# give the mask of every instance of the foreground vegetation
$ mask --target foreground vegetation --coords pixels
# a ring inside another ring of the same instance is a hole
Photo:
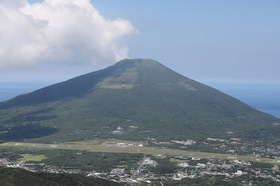
[[[39,186],[37,185],[44,186],[116,186],[127,185],[125,184],[117,183],[102,179],[90,177],[86,177],[82,175],[74,174],[61,174],[39,173],[35,173],[27,171],[22,169],[0,168],[0,186],[19,186],[17,185],[25,186]],[[164,185],[169,186],[175,185],[178,186],[187,186],[185,185],[194,186],[199,186],[203,185],[212,186],[244,186],[244,180],[249,179],[245,177],[241,177],[234,180],[228,181],[224,181],[222,177],[218,176],[206,176],[206,177],[194,179],[184,179],[180,181],[174,181],[164,182]],[[255,180],[256,186],[264,186],[266,185],[275,186],[278,184],[270,180],[265,180],[260,178]],[[162,181],[154,182],[152,186],[162,186]],[[141,186],[151,185],[147,184],[142,183],[137,185]]]
[[[0,168],[0,185],[3,186],[40,186],[94,186],[118,186],[123,184],[113,182],[106,180],[98,178],[86,177],[81,175],[75,174],[59,174],[39,173],[35,173],[27,171],[22,169],[2,168]]]

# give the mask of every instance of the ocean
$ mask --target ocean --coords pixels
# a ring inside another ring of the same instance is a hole
[[[44,87],[50,84],[51,83],[40,83],[36,82],[28,83],[23,82],[19,83],[13,82],[0,82],[0,102],[10,99],[22,94],[29,93],[36,90]]]
[[[272,115],[276,117],[280,118],[280,84],[255,84],[235,83],[212,83],[208,85],[219,90],[236,98],[254,108],[261,111]]]
[[[261,111],[272,115],[276,117],[280,118],[280,84],[255,84],[233,83],[208,83],[208,85],[219,90],[236,98],[254,108]],[[18,95],[28,93],[51,84],[52,83],[4,83],[0,82],[0,102],[10,99]]]

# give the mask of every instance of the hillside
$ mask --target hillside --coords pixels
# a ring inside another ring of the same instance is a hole
[[[114,138],[136,140],[144,140],[150,138],[162,140],[184,140],[188,139],[203,140],[210,137],[225,138],[257,139],[274,140],[280,132],[279,119],[258,111],[239,101],[219,91],[183,76],[153,60],[145,59],[125,59],[105,69],[80,76],[36,91],[28,94],[22,95],[8,101],[0,103],[0,136],[3,141],[24,140],[28,139],[33,141],[46,142],[66,140],[78,140],[98,138]]]
[[[17,185],[26,186],[39,186],[37,185],[44,186],[105,186],[103,185],[110,186],[115,186],[122,185],[117,183],[109,181],[103,179],[87,177],[81,175],[71,174],[61,174],[39,173],[35,173],[27,171],[22,169],[4,168],[0,168],[0,185],[5,186],[19,186]]]

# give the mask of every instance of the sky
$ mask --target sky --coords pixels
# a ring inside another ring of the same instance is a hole
[[[185,76],[201,82],[280,83],[280,0],[153,0],[51,0],[0,0],[0,82],[59,82],[80,75],[107,67],[124,58],[147,58],[154,59]]]

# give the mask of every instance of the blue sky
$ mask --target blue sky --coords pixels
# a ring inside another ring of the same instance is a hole
[[[127,0],[117,1],[100,1],[94,1],[96,7],[106,16],[111,17],[121,16],[129,19],[141,33],[140,35],[130,39],[130,57],[146,57],[156,59],[179,72],[189,77],[205,81],[209,80],[242,81],[278,81],[280,76],[278,72],[280,55],[280,1],[240,0],[231,1],[227,0],[189,0],[185,1],[179,0],[170,1],[166,0],[159,1],[153,0],[143,4],[143,1],[131,1]]]
[[[102,52],[117,53],[117,55],[105,58],[103,53],[96,56],[84,54],[77,48],[73,48],[75,59],[82,62],[59,63],[59,59],[64,60],[68,59],[49,57],[42,58],[35,55],[33,60],[38,59],[41,63],[24,61],[20,64],[0,66],[0,81],[60,81],[105,67],[113,63],[117,57],[125,56],[129,58],[151,58],[188,77],[203,82],[261,82],[272,83],[280,81],[279,67],[280,63],[280,0],[274,0],[233,0],[151,0],[147,1],[133,0],[91,0],[92,5],[104,19],[109,20],[106,24],[111,24],[115,20],[122,18],[121,24],[126,28],[117,35],[118,39],[109,42],[116,46],[114,50],[108,48]],[[87,63],[82,61],[88,59],[93,61],[100,60],[100,62]],[[88,48],[87,52],[98,47],[94,45]],[[62,45],[47,44],[61,49]],[[31,12],[33,16],[37,16],[35,8]],[[33,0],[29,3],[45,2]],[[75,35],[72,31],[68,37]],[[83,24],[77,21],[76,25]],[[25,12],[31,13],[27,8]],[[51,10],[45,12],[51,14]],[[114,31],[110,32],[114,36]]]

